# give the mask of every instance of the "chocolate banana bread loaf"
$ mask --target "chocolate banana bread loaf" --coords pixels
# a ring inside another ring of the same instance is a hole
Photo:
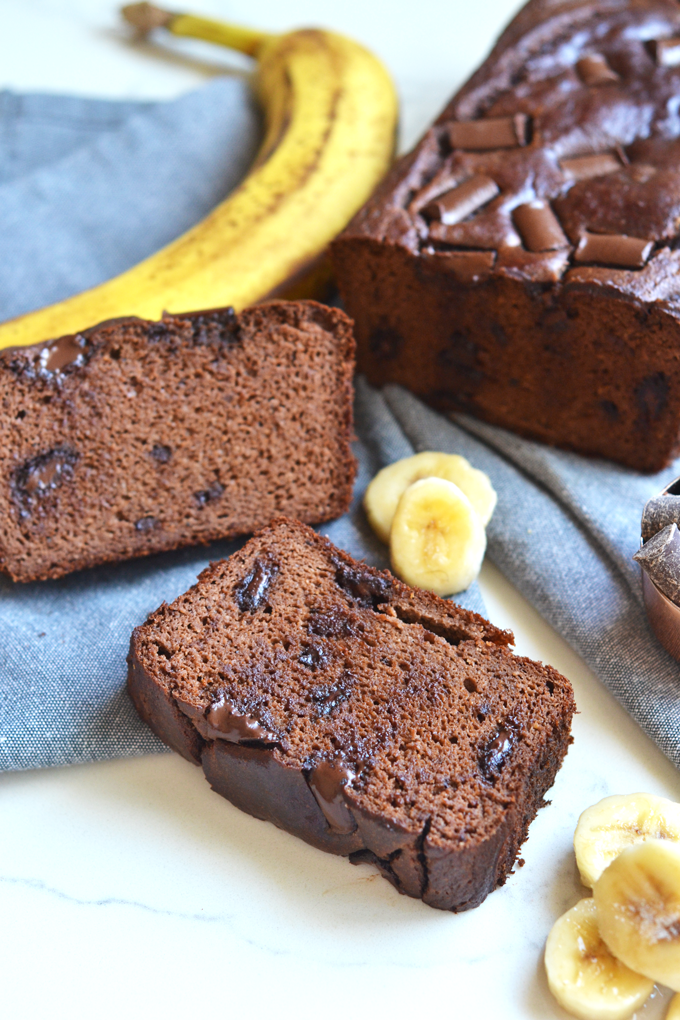
[[[132,635],[128,687],[138,711],[162,740],[202,768],[214,789],[247,813],[270,821],[323,850],[376,864],[397,889],[434,907],[456,911],[474,907],[506,879],[529,826],[567,751],[574,702],[570,682],[550,667],[513,655],[508,646],[514,638],[476,615],[356,561],[300,523],[280,517],[226,561],[212,564],[186,594],[156,610]]]
[[[354,343],[349,320],[340,312],[312,302],[272,302],[234,314],[232,309],[165,317],[160,323],[131,318],[105,322],[80,334],[28,347],[0,351],[0,568],[17,581],[52,578],[92,565],[253,532],[282,511],[314,524],[342,515],[350,502],[355,466],[350,449]]]
[[[453,99],[413,152],[403,158],[376,194],[333,245],[333,256],[346,307],[356,324],[359,369],[376,385],[392,381],[404,385],[438,409],[464,411],[537,440],[613,460],[643,471],[659,471],[680,451],[680,249],[680,6],[676,0],[531,0],[504,32],[488,59]]]

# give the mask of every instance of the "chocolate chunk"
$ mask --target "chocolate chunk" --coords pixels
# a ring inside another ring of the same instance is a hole
[[[172,454],[171,447],[159,444],[155,444],[151,451],[151,456],[159,463],[166,463],[170,461]]]
[[[169,336],[171,331],[169,325],[163,321],[151,323],[148,329],[147,338],[149,342],[158,342],[166,340]]]
[[[646,542],[633,556],[657,587],[673,602],[680,605],[680,533],[675,522],[665,527]]]
[[[317,645],[311,645],[304,648],[298,657],[298,661],[303,665],[313,670],[320,668],[324,668],[328,663],[329,659],[329,654],[323,646]]]
[[[319,716],[328,716],[340,704],[348,700],[354,681],[350,674],[346,670],[339,682],[335,684],[329,684],[318,687],[312,692],[312,700]]]
[[[336,569],[335,581],[338,586],[344,590],[363,607],[375,609],[381,603],[388,601],[393,586],[387,579],[343,562],[334,557]]]
[[[642,538],[645,542],[671,524],[680,525],[680,496],[665,492],[648,500],[645,505],[642,516],[641,529]]]
[[[13,474],[11,484],[12,495],[22,508],[22,516],[28,516],[33,505],[39,501],[73,475],[73,470],[79,458],[77,451],[66,445],[61,445],[25,461]]]
[[[616,82],[620,80],[620,77],[609,65],[606,58],[600,54],[591,54],[580,59],[576,65],[577,72],[585,84],[589,86],[594,86],[611,82]]]
[[[621,169],[622,163],[616,154],[609,152],[581,156],[560,160],[560,167],[572,180],[577,181],[603,176]]]
[[[224,491],[224,486],[216,480],[215,480],[208,489],[199,491],[194,493],[194,497],[199,505],[199,506],[203,506],[220,498]]]
[[[569,243],[556,216],[548,203],[539,199],[516,207],[513,212],[513,220],[522,237],[525,247],[532,252],[542,252],[567,248]]]
[[[308,778],[308,783],[325,817],[332,832],[346,834],[353,832],[357,827],[355,820],[344,800],[344,789],[355,779],[355,773],[343,763],[324,761],[311,769]]]
[[[493,269],[496,256],[495,251],[462,251],[460,252],[436,252],[428,253],[428,257],[434,258],[441,264],[449,268],[455,277],[462,282],[467,283],[479,282],[487,277]]]
[[[653,248],[654,241],[623,235],[586,233],[582,235],[574,255],[575,262],[596,262],[608,265],[629,268],[643,268]]]
[[[241,582],[235,587],[234,592],[235,599],[239,608],[243,612],[252,612],[267,604],[266,596],[269,588],[279,571],[279,565],[271,559],[261,559],[256,560],[251,570]]]
[[[504,117],[486,118],[474,121],[462,121],[449,124],[448,131],[450,144],[455,149],[478,151],[520,147],[527,144],[530,120],[524,113]]]
[[[386,327],[379,327],[373,330],[369,338],[369,348],[372,354],[378,359],[387,361],[395,359],[399,355],[404,344],[404,338],[397,330],[388,326]]]
[[[495,735],[483,748],[479,757],[479,766],[482,773],[487,780],[491,782],[498,776],[502,768],[514,749],[515,740],[514,728],[510,720],[500,727]]]
[[[232,306],[224,309],[203,313],[189,317],[192,324],[193,338],[195,344],[204,344],[217,342],[228,343],[232,342],[237,338],[239,331],[237,316]]]
[[[425,218],[437,220],[446,226],[456,224],[465,219],[497,196],[500,192],[498,185],[490,178],[484,175],[476,175],[429,203],[422,211]]]
[[[146,516],[136,521],[134,526],[137,531],[144,533],[153,531],[161,527],[161,522],[156,518],[152,516]]]
[[[644,378],[634,391],[635,399],[640,411],[640,419],[647,427],[659,418],[667,406],[669,389],[668,377],[662,372],[655,372]]]
[[[354,632],[351,620],[344,608],[332,607],[325,611],[312,611],[307,624],[307,629],[310,634],[323,637],[340,638],[351,636]]]
[[[680,65],[680,37],[649,41],[649,45],[657,65],[668,67],[675,67]]]
[[[62,336],[52,345],[42,349],[39,358],[39,366],[42,371],[49,373],[61,372],[68,367],[81,367],[85,362],[85,351],[87,344],[86,338],[79,334]]]
[[[260,721],[250,715],[240,712],[226,696],[223,692],[219,692],[216,699],[206,713],[207,735],[212,736],[235,743],[242,743],[252,741],[276,742],[277,737],[261,725]]]
[[[558,281],[568,267],[569,261],[569,250],[564,250],[544,252],[530,252],[520,248],[507,248],[499,251],[496,263],[496,270],[500,275],[538,283],[553,283]]]

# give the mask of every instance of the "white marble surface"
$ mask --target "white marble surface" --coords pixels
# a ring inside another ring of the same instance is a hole
[[[680,777],[576,656],[491,566],[484,566],[482,584],[491,619],[516,631],[518,651],[552,663],[573,681],[580,713],[574,724],[574,744],[552,792],[552,804],[540,812],[523,851],[526,865],[476,911],[454,917],[399,896],[369,867],[354,868],[240,812],[211,792],[198,769],[172,755],[0,777],[0,1016],[12,1020],[76,1018],[176,1018],[199,1014],[342,1018],[435,1016],[511,1020],[565,1017],[548,994],[540,959],[552,920],[581,897],[570,841],[579,811],[605,794],[643,789],[680,799]],[[382,56],[398,81],[404,104],[403,139],[410,142],[481,56],[517,4],[509,0],[485,0],[484,5],[442,0],[346,0],[341,6],[325,0],[249,0],[205,0],[202,11],[272,29],[304,24],[326,24],[358,37]],[[195,86],[224,66],[224,58],[201,46],[180,43],[162,58],[145,45],[131,44],[106,0],[0,0],[0,87],[140,98],[169,97]],[[661,995],[643,1011],[644,1017],[661,1017],[666,996]]]

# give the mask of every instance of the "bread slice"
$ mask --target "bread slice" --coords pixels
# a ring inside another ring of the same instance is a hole
[[[282,512],[314,524],[340,516],[349,505],[356,466],[351,453],[353,342],[350,320],[341,312],[310,301],[269,303],[234,314],[232,309],[165,317],[160,323],[131,318],[108,321],[80,334],[28,347],[0,351],[0,568],[17,581],[54,578],[83,567],[254,532]]]
[[[228,560],[210,565],[191,589],[170,605],[164,604],[132,635],[128,686],[138,711],[160,738],[189,760],[201,765],[213,788],[247,813],[271,821],[322,850],[377,864],[398,890],[437,908],[457,911],[476,906],[507,877],[532,820],[566,753],[574,704],[570,683],[552,668],[512,654],[508,646],[514,638],[477,615],[358,562],[300,523],[279,517]]]

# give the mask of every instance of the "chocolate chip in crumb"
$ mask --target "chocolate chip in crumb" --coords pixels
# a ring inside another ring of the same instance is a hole
[[[152,516],[147,516],[137,520],[134,525],[136,531],[144,533],[155,530],[161,527],[161,522],[156,518]]]
[[[172,449],[168,446],[159,444],[155,444],[151,451],[151,456],[159,463],[164,464],[170,461],[172,454]]]

